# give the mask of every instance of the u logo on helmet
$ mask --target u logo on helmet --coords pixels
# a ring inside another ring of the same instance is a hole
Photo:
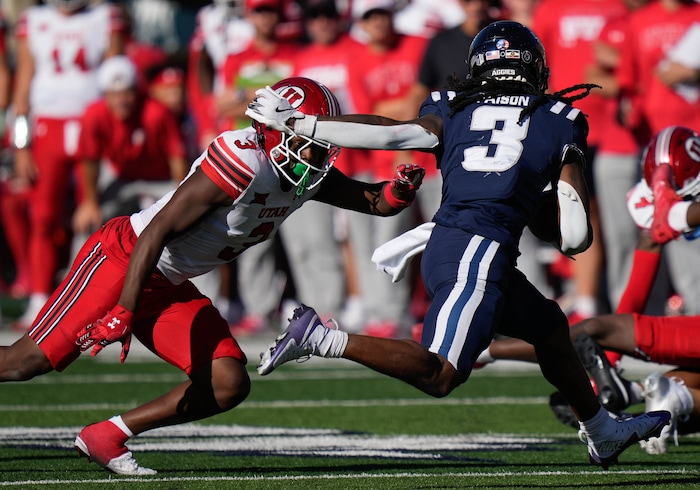
[[[693,137],[686,140],[685,145],[686,151],[690,157],[696,162],[700,162],[700,138]]]
[[[300,88],[293,86],[283,87],[280,91],[280,95],[288,100],[293,108],[297,109],[304,101],[305,97],[304,91]]]

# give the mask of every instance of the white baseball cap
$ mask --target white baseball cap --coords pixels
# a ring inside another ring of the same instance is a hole
[[[352,5],[352,15],[354,19],[360,19],[368,12],[372,10],[384,10],[393,13],[396,9],[396,0],[353,0]]]
[[[98,86],[102,92],[126,90],[135,86],[136,82],[136,69],[134,64],[127,56],[115,56],[107,59],[101,64],[98,70]]]

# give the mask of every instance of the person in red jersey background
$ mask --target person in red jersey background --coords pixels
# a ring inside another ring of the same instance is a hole
[[[13,97],[15,116],[13,127],[13,141],[15,148],[15,170],[18,177],[31,182],[30,236],[28,245],[31,274],[31,293],[28,309],[18,321],[18,328],[27,329],[54,287],[59,264],[59,249],[67,249],[70,241],[69,212],[66,205],[71,187],[71,178],[77,159],[80,119],[86,106],[100,96],[96,79],[98,66],[106,58],[123,52],[124,31],[125,27],[119,8],[109,4],[89,5],[87,0],[50,1],[43,5],[33,6],[23,12],[16,29],[17,43],[17,63]]]

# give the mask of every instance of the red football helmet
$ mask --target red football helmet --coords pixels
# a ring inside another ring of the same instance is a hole
[[[672,182],[678,195],[685,197],[694,197],[700,193],[700,134],[690,129],[680,126],[670,126],[662,130],[653,137],[646,147],[642,156],[643,175],[646,182],[651,188],[652,175],[657,166],[668,163],[672,169],[673,178]]]
[[[258,141],[275,167],[279,170],[279,174],[301,189],[312,189],[320,183],[332,166],[337,158],[340,148],[325,142],[302,136],[289,135],[272,129],[257,122],[253,122],[254,126],[258,135]],[[271,88],[281,96],[287,99],[296,110],[308,115],[317,116],[321,115],[336,116],[341,114],[339,103],[331,91],[323,85],[311,79],[300,77],[291,77],[275,83]],[[312,145],[320,146],[324,153],[324,157],[312,162],[306,160],[301,157],[301,152]]]

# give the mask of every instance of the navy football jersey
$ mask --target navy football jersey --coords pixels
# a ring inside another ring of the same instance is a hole
[[[432,92],[420,108],[420,115],[435,114],[444,120],[444,151],[440,162],[443,181],[442,203],[433,220],[438,224],[460,228],[496,241],[506,246],[517,247],[521,235],[538,200],[549,183],[556,185],[563,157],[567,148],[574,146],[585,152],[588,126],[583,113],[567,104],[551,100],[540,106],[519,124],[520,113],[536,97],[529,95],[501,95],[470,105],[451,116],[448,100],[454,98],[455,92]]]

